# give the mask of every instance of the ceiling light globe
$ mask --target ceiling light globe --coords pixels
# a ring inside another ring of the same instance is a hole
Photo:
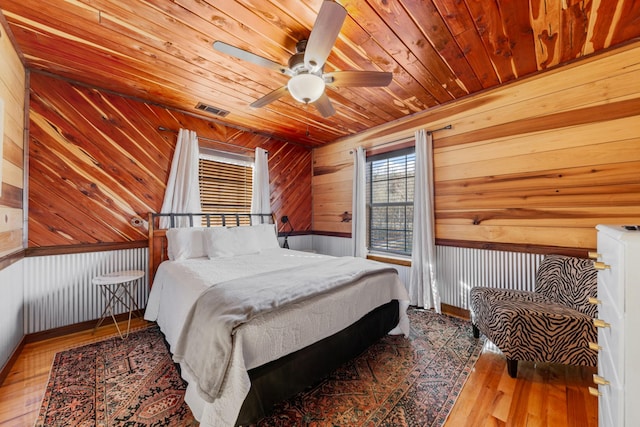
[[[324,79],[320,76],[313,74],[303,73],[291,77],[287,84],[288,90],[295,100],[306,104],[315,102],[324,93],[325,87]]]

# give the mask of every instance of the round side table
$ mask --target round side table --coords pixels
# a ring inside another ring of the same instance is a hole
[[[108,313],[113,320],[119,335],[123,339],[127,338],[129,334],[132,314],[134,310],[140,310],[133,296],[135,288],[139,281],[145,274],[143,270],[127,270],[125,271],[118,271],[98,276],[92,279],[92,283],[100,288],[102,295],[107,301],[99,320],[94,328],[94,332],[102,323]],[[125,336],[121,331],[115,316],[114,306],[118,301],[128,309],[128,316],[127,329]]]

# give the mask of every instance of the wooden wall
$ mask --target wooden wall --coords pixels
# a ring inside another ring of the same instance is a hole
[[[25,88],[25,70],[4,28],[0,25],[0,97],[3,101],[4,107],[4,117],[0,117],[3,122],[2,129],[0,133],[0,171],[1,176],[0,183],[0,257],[20,251],[23,246],[23,198],[24,176],[24,110]]]
[[[370,147],[412,135],[419,128],[436,129],[451,123],[452,129],[434,133],[436,236],[440,244],[485,245],[509,244],[589,249],[597,247],[595,225],[599,223],[640,223],[640,51],[640,41],[627,46],[576,62],[562,68],[540,73],[533,77],[417,114],[405,120],[392,123],[314,150],[313,173],[313,230],[323,232],[350,233],[352,224],[341,222],[340,213],[351,210],[352,163],[351,149],[359,145]]]
[[[219,125],[215,122],[93,88],[86,87],[33,71],[30,78],[29,139],[29,215],[28,244],[30,248],[69,245],[139,241],[147,239],[146,228],[131,226],[131,218],[138,217],[147,218],[147,212],[160,210],[177,135],[173,132],[159,131],[160,126],[175,130],[181,128],[194,129],[199,136],[231,143],[251,149],[242,153],[250,155],[256,146],[268,149],[273,210],[279,216],[288,214],[298,230],[309,230],[311,225],[311,153],[308,149],[261,135]],[[227,151],[235,151],[227,146],[202,140],[200,144]]]

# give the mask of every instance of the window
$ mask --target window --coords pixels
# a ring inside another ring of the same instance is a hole
[[[368,238],[370,251],[386,252],[403,255],[410,255],[412,246],[413,208],[415,165],[415,148],[411,148],[380,154],[367,158],[367,178]]]
[[[202,213],[246,213],[251,209],[253,158],[207,149],[201,149],[199,163],[199,178]],[[246,218],[246,224],[241,220],[242,225],[248,225],[250,219]],[[212,225],[222,225],[214,223],[212,217]]]

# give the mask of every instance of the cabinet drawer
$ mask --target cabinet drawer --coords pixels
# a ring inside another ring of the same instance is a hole
[[[599,397],[599,409],[611,422],[602,426],[620,426],[621,419],[624,409],[623,392],[622,394],[623,385],[619,378],[624,378],[624,369],[622,351],[616,351],[611,348],[607,339],[607,335],[598,335],[599,344],[602,348],[598,355],[598,375],[610,382],[608,385],[601,385],[597,386],[601,394]]]
[[[621,346],[621,338],[615,334],[611,334],[609,329],[604,330],[599,330],[598,339],[598,344],[602,347],[598,355],[598,371],[599,375],[607,379],[613,383],[615,382],[619,384],[618,378],[624,378],[624,373],[625,369],[624,362],[624,350]],[[613,344],[617,344],[617,347]]]
[[[624,279],[624,272],[620,261],[623,259],[623,249],[617,241],[608,236],[598,233],[598,252],[602,255],[599,260],[610,267],[603,270],[598,270],[598,298],[604,302],[608,299],[620,312],[624,312],[624,288],[622,280]],[[606,295],[602,293],[606,290]]]

